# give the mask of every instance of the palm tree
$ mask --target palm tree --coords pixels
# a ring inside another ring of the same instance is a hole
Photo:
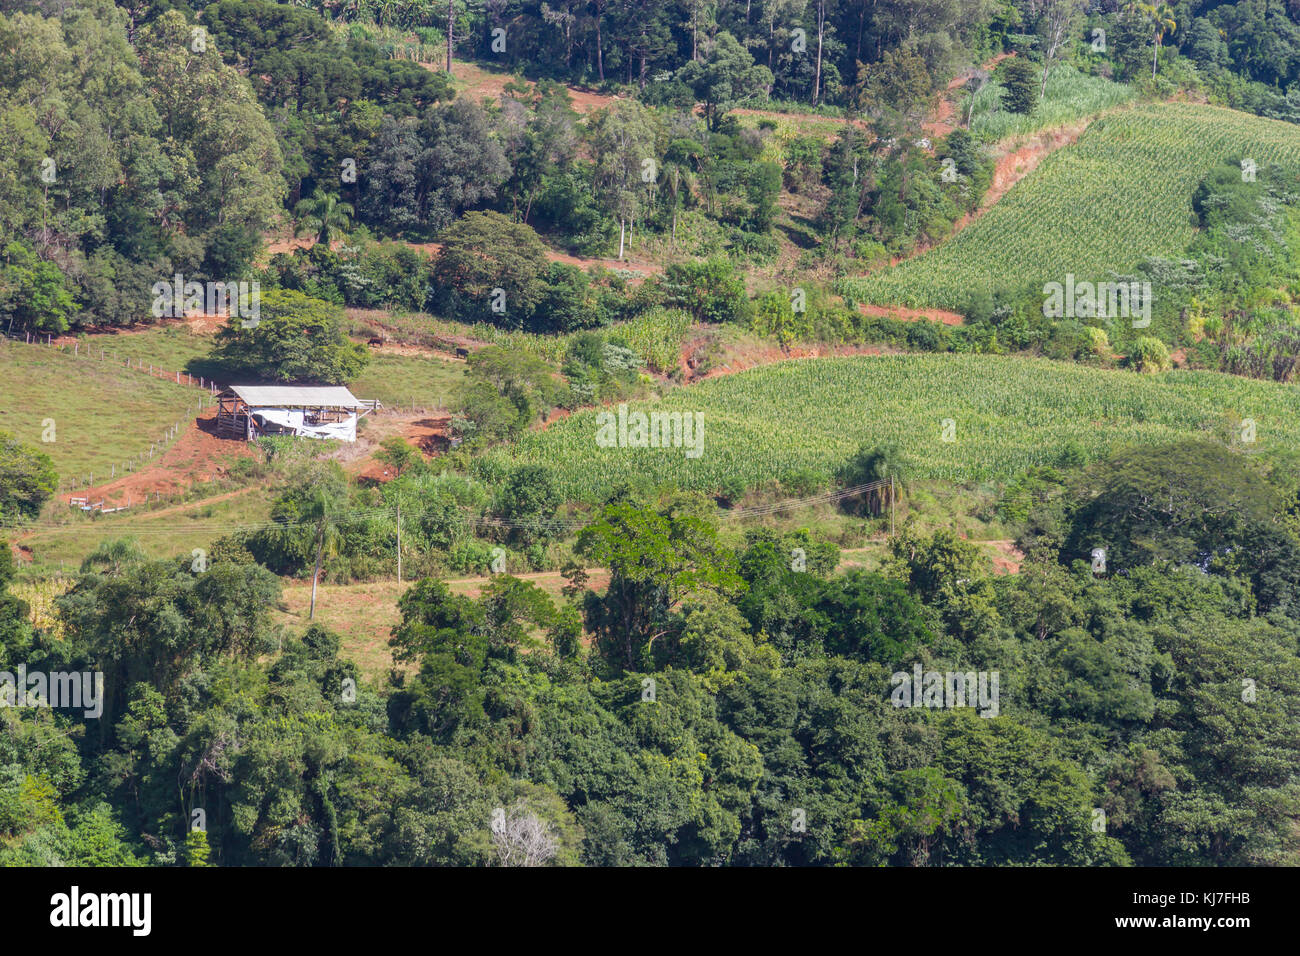
[[[675,246],[679,210],[682,206],[685,197],[689,196],[695,187],[691,169],[692,163],[699,163],[700,147],[691,140],[679,139],[672,142],[665,153],[664,162],[666,184],[671,192],[673,213],[671,239],[671,246]]]
[[[852,488],[862,484],[883,483],[868,492],[867,507],[871,514],[880,515],[885,507],[893,503],[895,494],[901,490],[905,490],[909,463],[897,443],[887,442],[873,447],[862,445],[857,452],[841,469],[839,479]]]
[[[318,186],[310,198],[300,200],[296,205],[294,211],[297,222],[294,234],[296,236],[303,232],[316,232],[317,241],[328,245],[335,232],[342,233],[349,229],[351,216],[355,213],[352,205],[341,201],[337,193],[326,193]]]
[[[85,573],[97,567],[105,568],[110,574],[117,574],[126,565],[144,560],[146,554],[135,540],[130,538],[119,538],[103,542],[83,560],[80,570]]]
[[[317,527],[314,537],[317,543],[316,555],[312,583],[309,619],[313,621],[317,594],[318,582],[324,557],[327,551],[332,555],[337,553],[341,538],[337,528],[332,520],[333,516],[332,502],[325,492],[318,489],[302,512],[303,519],[308,522],[315,522]]]
[[[1153,80],[1156,76],[1159,50],[1165,33],[1177,29],[1177,24],[1174,18],[1174,11],[1166,2],[1158,5],[1138,3],[1137,8],[1142,15],[1146,17],[1154,31],[1153,40],[1154,45],[1153,54]]]

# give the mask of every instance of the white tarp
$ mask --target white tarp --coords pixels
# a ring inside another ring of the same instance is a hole
[[[305,413],[304,409],[258,408],[251,411],[254,418],[292,431],[295,436],[328,439],[335,439],[351,442],[356,440],[356,421],[355,414],[351,415],[343,421],[317,424],[309,424],[305,422]]]

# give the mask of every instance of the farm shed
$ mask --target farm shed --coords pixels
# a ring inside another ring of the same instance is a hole
[[[359,400],[344,386],[251,386],[231,385],[218,394],[217,430],[219,435],[252,440],[263,435],[287,434],[302,437],[355,441],[357,420],[380,406],[380,402]]]

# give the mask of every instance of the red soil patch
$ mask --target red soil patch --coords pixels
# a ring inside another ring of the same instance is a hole
[[[316,243],[316,239],[312,237],[279,237],[268,240],[266,251],[269,256],[281,253],[290,253],[297,249],[311,249]],[[336,249],[340,243],[334,240],[331,244],[331,249]]]
[[[534,430],[545,430],[557,422],[571,416],[571,409],[556,407],[550,410],[545,421],[535,423]]]
[[[1073,125],[1037,134],[1015,150],[1001,153],[996,157],[993,176],[989,187],[976,210],[965,215],[954,224],[951,232],[937,242],[920,245],[911,254],[891,258],[889,265],[894,266],[910,258],[914,258],[947,241],[983,215],[1013,187],[1035,169],[1045,157],[1065,146],[1073,144],[1087,127],[1089,120]]]
[[[1018,574],[1025,555],[1017,549],[1013,541],[1007,540],[995,540],[983,542],[997,550],[992,559],[995,573],[1000,574]]]
[[[658,265],[644,261],[630,258],[622,260],[614,259],[583,259],[548,249],[546,253],[548,260],[555,262],[561,262],[576,266],[585,271],[593,265],[599,265],[611,271],[619,270],[637,272],[647,275],[662,272],[662,267]]]
[[[72,497],[85,498],[92,502],[103,501],[106,508],[142,503],[147,497],[174,494],[185,490],[195,484],[219,480],[227,471],[226,459],[231,456],[254,457],[254,451],[248,443],[239,440],[216,437],[215,429],[216,408],[208,408],[193,423],[167,450],[139,469],[110,482],[99,484],[90,489],[60,496],[66,501]]]
[[[380,351],[384,354],[389,354],[413,357],[430,358],[435,358],[446,361],[465,362],[465,359],[447,351],[404,344],[386,344],[375,347],[376,351]]]
[[[398,432],[408,445],[420,451],[426,459],[445,452],[449,446],[451,435],[450,415],[432,415],[401,422]],[[364,462],[358,476],[359,480],[376,484],[386,483],[398,477],[389,466],[371,457]]]
[[[1074,144],[1090,122],[1086,121],[1039,134],[1017,149],[998,158],[992,183],[982,201],[980,209],[958,224],[963,227],[972,217],[977,217],[990,207],[1017,183],[1035,169],[1045,157],[1065,146]]]
[[[568,89],[574,110],[582,115],[607,107],[618,101],[622,97],[601,94],[591,91],[570,86]]]
[[[453,66],[453,76],[458,80],[464,80],[467,84],[463,92],[482,102],[490,100],[498,102],[505,90],[505,86],[512,81],[520,82],[521,78],[505,73],[492,72],[474,64],[455,62]],[[619,101],[620,97],[602,94],[578,87],[567,86],[573,109],[581,116]],[[437,63],[433,62],[420,62],[420,66],[434,72],[445,72],[445,61]],[[524,82],[531,90],[536,84],[524,80]]]
[[[403,437],[407,442],[427,456],[432,456],[444,451],[451,438],[451,417],[447,415],[422,418],[412,422],[403,430]]]
[[[924,133],[928,138],[937,139],[946,136],[957,128],[957,124],[953,122],[956,106],[951,95],[960,89],[967,81],[967,76],[959,75],[951,80],[947,86],[947,94],[940,99],[933,117],[923,127]],[[1014,52],[1004,52],[996,55],[980,66],[982,70],[991,71],[1003,60],[1015,55]]]
[[[200,335],[213,335],[225,328],[229,321],[229,315],[201,313],[187,314],[183,321],[192,333]]]
[[[862,304],[857,307],[861,313],[878,317],[889,317],[906,321],[926,320],[940,322],[947,325],[960,325],[963,321],[963,316],[958,313],[935,308],[923,309],[916,309],[897,306],[882,306]]]
[[[1027,176],[1050,154],[1077,141],[1091,120],[1085,120],[1079,123],[1034,135],[1018,148],[1001,154],[997,157],[992,181],[978,208],[957,221],[949,234],[938,242],[923,244],[906,256],[894,256],[889,263],[890,268],[924,253],[941,243],[950,241],[955,235],[985,214],[994,205],[1015,185]],[[927,318],[950,324],[960,324],[961,317],[955,313],[937,309],[910,309],[894,306],[873,305],[859,305],[859,310],[872,315],[893,315],[899,318]]]
[[[748,349],[728,356],[725,363],[712,367],[706,373],[688,379],[694,381],[733,374],[760,366],[791,360],[814,359],[826,357],[863,355],[870,356],[883,354],[884,350],[875,346],[843,345],[792,346],[788,351],[775,347]]]

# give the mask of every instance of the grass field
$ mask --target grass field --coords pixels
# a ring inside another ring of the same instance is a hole
[[[205,549],[236,526],[268,520],[271,504],[270,495],[260,487],[213,495],[213,500],[171,505],[152,511],[137,508],[123,513],[86,517],[78,513],[58,514],[66,520],[63,525],[18,537],[17,542],[30,550],[35,564],[48,568],[76,569],[84,557],[102,543],[117,538],[133,538],[150,558],[165,558],[189,553],[196,548]]]
[[[392,666],[391,651],[388,644],[392,628],[402,621],[397,602],[412,583],[408,580],[399,585],[393,580],[343,585],[321,585],[318,589],[315,622],[337,632],[342,638],[343,657],[354,660],[367,678],[381,678]],[[301,633],[309,624],[311,584],[308,580],[286,582],[275,616],[276,621],[294,632]],[[562,602],[562,588],[566,582],[558,571],[523,575],[525,579],[547,593],[557,605]],[[487,578],[453,578],[447,583],[453,593],[476,598]],[[604,586],[603,579],[593,579],[591,587],[599,589]]]
[[[1000,108],[1002,88],[994,79],[976,94],[970,128],[976,138],[984,142],[997,142],[1007,138],[1028,135],[1042,130],[1065,125],[1133,100],[1137,96],[1133,88],[1098,77],[1082,74],[1069,64],[1055,66],[1049,73],[1044,96],[1031,114],[1012,113]],[[958,109],[964,112],[968,104],[963,100]]]
[[[387,580],[348,585],[326,584],[318,588],[315,621],[341,635],[342,658],[356,661],[366,679],[382,680],[393,666],[388,642],[393,628],[402,621],[397,602],[412,583]],[[274,621],[292,633],[301,633],[310,623],[310,581],[286,581],[279,605],[273,612]],[[841,550],[840,571],[878,569],[887,552],[886,542],[877,539],[860,547]],[[564,578],[558,571],[522,575],[525,580],[547,593],[557,605],[563,603]],[[477,598],[487,578],[454,578],[446,582],[453,593]],[[995,542],[976,542],[990,562],[1004,555]],[[602,593],[609,583],[607,573],[595,572],[589,586]]]
[[[151,327],[144,331],[114,334],[104,333],[83,337],[83,349],[88,349],[96,355],[103,351],[110,360],[115,358],[120,365],[126,359],[172,372],[179,371],[198,377],[221,379],[220,368],[206,359],[212,348],[213,336],[196,334],[183,326]]]
[[[463,364],[429,356],[376,352],[372,353],[372,361],[350,388],[358,397],[379,400],[386,405],[409,405],[414,399],[420,407],[440,406],[463,378]],[[212,348],[213,338],[178,327],[166,327],[138,333],[88,336],[88,347],[96,356],[102,348],[109,356],[117,356],[119,366],[127,359],[170,370],[178,370],[224,382],[229,378],[221,368],[205,360]]]
[[[384,354],[373,354],[371,361],[358,379],[348,387],[360,399],[377,399],[389,407],[409,406],[414,402],[418,408],[444,408],[464,378],[465,364],[429,356]]]
[[[598,501],[621,483],[715,491],[733,476],[756,486],[807,468],[828,477],[860,445],[896,441],[912,461],[913,478],[961,482],[1005,479],[1032,465],[1053,461],[1067,441],[1094,455],[1124,443],[1166,441],[1215,429],[1225,433],[1242,417],[1257,421],[1258,447],[1300,442],[1300,394],[1292,387],[1208,372],[1180,371],[1148,375],[1017,357],[953,355],[910,355],[787,361],[673,390],[661,402],[634,404],[630,410],[690,411],[704,416],[703,455],[691,460],[681,448],[597,447],[596,411],[585,411],[525,437],[511,450],[498,452],[508,463],[539,463],[552,469],[566,499]],[[942,441],[943,419],[953,419],[953,442]]]
[[[1128,273],[1149,255],[1180,255],[1193,237],[1191,200],[1195,187],[1212,167],[1223,161],[1255,160],[1261,169],[1268,162],[1300,163],[1300,126],[1215,107],[1184,104],[1158,104],[1121,110],[1095,121],[1076,143],[1051,155],[976,222],[930,252],[891,268],[845,284],[857,301],[918,307],[960,307],[970,292],[1003,284],[1040,286],[1050,281],[1064,282],[1067,272],[1090,281],[1107,280],[1112,272]]]
[[[0,339],[0,428],[50,455],[62,480],[93,472],[107,477],[111,465],[120,470],[124,461],[148,451],[151,443],[162,441],[164,430],[178,422],[192,418],[200,393],[194,389],[130,370],[119,364],[87,356],[84,348],[78,358],[72,352]],[[53,420],[53,441],[43,441],[47,420]]]

